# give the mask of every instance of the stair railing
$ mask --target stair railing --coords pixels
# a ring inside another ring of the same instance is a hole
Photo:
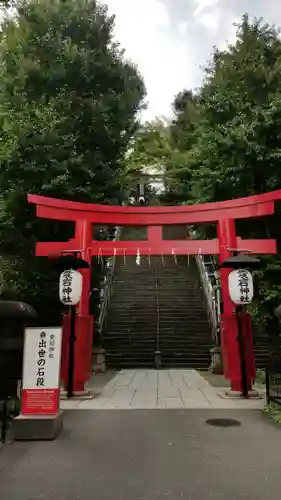
[[[220,328],[221,306],[221,291],[219,275],[217,271],[217,264],[214,256],[205,257],[201,254],[198,254],[195,258],[199,272],[202,287],[207,307],[209,323],[212,329],[212,335],[218,346],[220,342]],[[188,232],[191,238],[196,238],[197,232],[194,226],[188,226]]]
[[[201,283],[207,306],[208,312],[209,322],[212,329],[213,338],[219,343],[220,317],[221,313],[221,294],[219,277],[216,268],[216,263],[214,257],[210,256],[206,262],[202,255],[198,255],[195,257],[200,276]]]
[[[104,276],[104,279],[100,294],[100,308],[98,322],[98,326],[101,337],[105,327],[111,298],[113,289],[113,282],[116,260],[116,256],[115,254],[108,259],[106,266],[107,269]],[[113,241],[116,241],[120,239],[120,235],[121,231],[119,227],[117,227],[114,236]]]

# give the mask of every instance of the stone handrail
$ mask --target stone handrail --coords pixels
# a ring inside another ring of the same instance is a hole
[[[112,287],[115,267],[116,259],[116,255],[109,258],[106,265],[107,267],[107,272],[105,273],[103,287],[102,285],[100,296],[100,309],[98,323],[99,331],[101,335],[104,329],[111,298],[112,292]],[[116,241],[120,239],[120,228],[117,226],[113,240]]]
[[[218,342],[221,309],[220,307],[221,301],[221,297],[219,277],[216,268],[216,264],[212,258],[213,257],[209,257],[208,262],[212,270],[211,276],[203,256],[201,255],[196,255],[196,261],[200,276],[201,283],[205,298],[208,310],[209,320],[211,324],[212,328],[213,338]]]

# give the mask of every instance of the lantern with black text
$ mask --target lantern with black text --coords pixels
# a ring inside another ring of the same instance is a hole
[[[82,282],[83,278],[81,273],[73,269],[69,269],[62,272],[60,276],[59,285],[59,297],[61,302],[65,305],[73,306],[78,304],[80,300],[82,292]]]
[[[248,270],[244,269],[237,269],[230,272],[228,279],[229,291],[230,297],[234,304],[239,305],[245,305],[251,303],[253,296],[253,283],[252,274]]]

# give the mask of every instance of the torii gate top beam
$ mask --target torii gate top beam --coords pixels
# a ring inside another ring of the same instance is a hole
[[[37,195],[28,195],[28,202],[37,205],[37,217],[61,220],[76,221],[83,220],[89,222],[98,224],[127,225],[142,225],[146,226],[150,225],[185,224],[211,222],[215,222],[222,219],[235,219],[250,218],[274,214],[274,201],[281,199],[281,189],[273,192],[248,197],[220,202],[201,204],[195,205],[169,206],[140,207],[109,205],[103,205],[83,203],[45,197]]]

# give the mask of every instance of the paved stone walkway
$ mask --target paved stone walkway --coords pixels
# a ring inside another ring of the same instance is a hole
[[[156,410],[112,411],[66,411],[64,415],[64,430],[54,442],[20,442],[5,446],[0,452],[0,500],[281,500],[280,463],[280,428],[259,411],[239,410],[160,410]],[[215,418],[236,419],[242,424],[238,427],[214,427],[206,424],[206,420]]]
[[[93,399],[81,401],[74,400],[61,402],[61,409],[93,410],[98,409],[163,409],[167,408],[180,409],[258,409],[264,407],[264,402],[263,398],[246,400],[238,399],[230,399],[225,397],[225,388],[212,387],[196,370],[137,370],[122,370],[115,375],[110,382],[107,383]]]

